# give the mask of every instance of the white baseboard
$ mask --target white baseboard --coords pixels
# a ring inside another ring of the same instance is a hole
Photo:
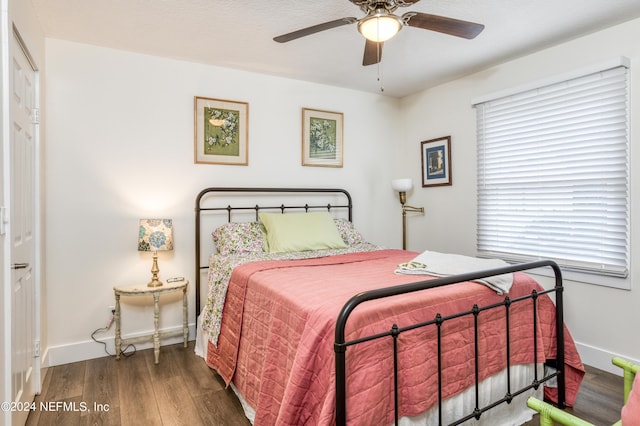
[[[103,345],[90,340],[68,344],[48,347],[44,351],[41,364],[43,368],[108,356]],[[621,376],[621,370],[610,362],[614,356],[619,356],[633,363],[640,364],[640,360],[629,357],[622,354],[618,354],[585,344],[576,342],[576,346],[583,363],[592,367]],[[115,339],[112,335],[103,339],[97,338],[105,343],[110,354],[115,354]],[[183,340],[180,336],[162,339],[161,346],[179,343]],[[189,329],[189,340],[195,340],[195,324],[190,324]],[[140,350],[154,347],[150,341],[146,343],[137,344],[136,348]],[[124,336],[122,338],[130,338],[150,334],[152,330]],[[179,331],[181,326],[160,330],[163,331]]]
[[[618,375],[622,376],[622,370],[611,362],[613,357],[618,356],[636,364],[640,364],[639,360],[621,354],[617,354],[598,348],[588,345],[576,342],[576,346],[583,363],[592,367]]]
[[[90,340],[62,345],[47,347],[43,354],[42,363],[42,367],[48,367],[103,357],[115,354],[115,336],[109,336],[102,338],[98,335],[96,339],[106,343],[106,347],[109,354],[105,353],[105,346]],[[161,346],[169,345],[183,342],[182,336],[174,336],[161,339]],[[137,343],[135,348],[138,350],[146,349],[154,347],[150,339],[149,342]],[[122,336],[124,338],[132,338],[147,335],[153,333],[153,330]],[[195,324],[189,324],[189,340],[195,340]],[[178,326],[159,330],[163,332],[181,331],[182,327]],[[123,346],[122,350],[126,349]]]

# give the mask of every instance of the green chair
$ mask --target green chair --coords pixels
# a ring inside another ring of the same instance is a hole
[[[593,424],[580,419],[554,406],[539,400],[531,396],[527,402],[528,406],[540,414],[540,426],[552,426],[556,423],[566,426],[594,426]],[[618,357],[612,359],[613,364],[623,369],[624,389],[624,403],[627,404],[636,373],[640,370],[640,365],[636,365]],[[618,421],[612,426],[622,426],[622,421]]]

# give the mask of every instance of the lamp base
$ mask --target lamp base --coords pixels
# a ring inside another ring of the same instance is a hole
[[[147,286],[150,287],[158,287],[163,286],[164,283],[156,278],[158,277],[153,277],[151,281],[147,283]]]
[[[159,287],[163,285],[163,282],[158,279],[158,275],[159,269],[157,261],[158,256],[157,255],[157,251],[154,251],[153,258],[153,264],[151,269],[152,277],[151,281],[146,285],[149,287]]]

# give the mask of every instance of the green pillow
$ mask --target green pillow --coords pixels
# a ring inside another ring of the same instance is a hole
[[[260,213],[259,217],[266,231],[266,238],[269,252],[285,252],[340,248],[346,248],[347,246],[340,235],[332,218],[328,212],[310,212],[289,214],[273,213]]]

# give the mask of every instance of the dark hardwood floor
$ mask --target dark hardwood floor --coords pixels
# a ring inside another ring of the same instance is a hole
[[[131,356],[117,360],[113,357],[106,357],[48,368],[41,395],[36,397],[36,410],[31,412],[26,425],[146,425],[250,425],[243,412],[239,402],[231,390],[225,389],[223,380],[205,364],[204,360],[194,354],[193,341],[188,348],[183,348],[182,344],[161,347],[160,364],[154,365],[153,349],[139,351]],[[39,408],[42,401],[47,409],[53,403],[67,403],[67,406],[54,406],[50,412]]]
[[[585,366],[586,373],[579,391],[577,399],[574,407],[565,409],[566,411],[575,415],[584,420],[599,426],[609,426],[620,419],[620,412],[623,405],[623,381],[622,377],[589,366]],[[536,415],[532,421],[525,423],[525,426],[539,426],[539,421]]]
[[[117,361],[113,356],[58,366],[49,368],[45,377],[43,391],[36,399],[36,410],[31,412],[27,421],[28,426],[60,425],[249,425],[237,399],[231,390],[224,388],[224,384],[217,374],[208,368],[203,360],[195,355],[192,342],[186,350],[181,344],[161,347],[160,365],[154,365],[152,349],[139,351],[134,355]],[[619,419],[622,402],[622,377],[588,367],[575,407],[570,411],[597,425],[610,425]],[[527,426],[539,425],[538,419],[534,418]]]

